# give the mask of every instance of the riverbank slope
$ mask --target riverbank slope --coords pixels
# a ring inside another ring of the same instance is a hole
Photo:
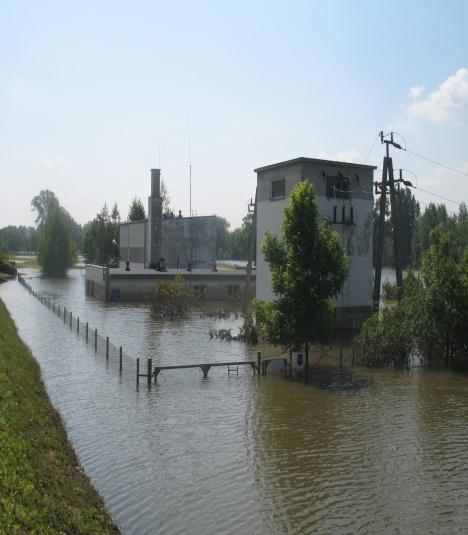
[[[0,521],[1,529],[9,533],[35,531],[39,532],[94,533],[120,533],[106,509],[102,499],[92,485],[87,476],[83,474],[76,455],[69,442],[60,416],[51,404],[42,381],[39,366],[26,346],[19,337],[13,321],[10,317],[4,303],[0,300]]]

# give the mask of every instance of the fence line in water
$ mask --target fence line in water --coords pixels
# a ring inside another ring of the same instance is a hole
[[[70,310],[63,306],[59,305],[50,298],[40,294],[31,287],[21,275],[18,275],[18,282],[34,297],[50,311],[63,321],[63,323],[69,327],[70,331],[76,332],[77,335],[85,339],[87,344],[91,344],[94,348],[95,352],[105,355],[107,362],[111,360],[117,360],[120,374],[124,372],[124,364],[135,365],[135,360],[127,354],[123,352],[122,346],[116,346],[110,342],[109,337],[105,337],[100,334],[97,329],[94,329],[89,326],[88,322],[84,322]]]
[[[123,362],[130,361],[136,365],[136,385],[139,386],[139,377],[145,377],[149,387],[154,379],[155,384],[161,371],[170,369],[199,368],[206,379],[209,369],[219,367],[227,367],[229,375],[231,366],[236,366],[237,375],[240,367],[245,367],[251,366],[253,370],[259,377],[266,374],[268,366],[273,360],[286,360],[271,358],[262,360],[261,353],[258,351],[256,361],[234,362],[212,362],[197,364],[175,365],[157,365],[153,367],[152,358],[147,359],[146,373],[140,373],[140,358],[135,360],[123,352],[122,346],[118,347],[111,343],[108,337],[104,337],[99,334],[97,329],[90,328],[88,322],[83,322],[64,306],[58,305],[51,299],[35,291],[22,276],[18,274],[18,282],[36,299],[58,317],[73,331],[79,336],[85,338],[87,344],[92,344],[96,353],[105,354],[107,363],[110,359],[118,359],[120,375],[123,371]],[[291,360],[285,364],[291,374]]]

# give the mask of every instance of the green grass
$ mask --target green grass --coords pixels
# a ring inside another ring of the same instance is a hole
[[[20,271],[22,267],[23,268],[38,268],[39,266],[37,259],[37,255],[27,255],[21,254],[19,255],[15,253],[8,253],[9,260],[16,262],[16,266]]]
[[[42,381],[39,366],[28,349],[18,336],[16,328],[4,305],[0,299],[0,533],[120,533],[105,508],[102,499],[83,473],[76,456],[69,442],[60,416],[51,404]]]

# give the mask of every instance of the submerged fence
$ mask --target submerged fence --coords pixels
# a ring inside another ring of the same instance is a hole
[[[94,351],[105,356],[107,362],[115,362],[121,374],[125,369],[130,370],[129,366],[134,369],[135,364],[135,360],[127,354],[123,352],[122,346],[117,346],[112,343],[108,337],[104,336],[86,322],[82,321],[79,316],[73,314],[73,312],[66,307],[58,304],[50,298],[39,293],[32,288],[21,275],[18,275],[18,282],[35,298],[50,311],[54,314],[72,331],[85,340],[87,344],[94,348]]]
[[[161,371],[180,369],[199,368],[205,379],[210,370],[218,370],[222,367],[227,369],[228,373],[235,373],[239,376],[239,370],[245,370],[251,368],[259,377],[266,374],[269,364],[276,359],[284,362],[285,370],[291,371],[291,360],[281,359],[270,358],[262,360],[261,353],[257,352],[257,359],[253,360],[229,362],[203,362],[198,364],[162,365],[157,364],[153,366],[152,358],[148,358],[146,363],[140,365],[140,358],[134,359],[123,352],[122,346],[117,346],[110,342],[109,338],[101,335],[96,328],[92,328],[87,322],[83,322],[78,316],[64,306],[58,304],[50,298],[39,293],[32,288],[21,275],[18,275],[18,281],[28,292],[57,317],[73,332],[85,339],[86,343],[94,348],[95,353],[105,355],[107,362],[116,362],[121,375],[126,365],[128,372],[135,370],[137,388],[141,377],[145,377],[148,386],[156,382]],[[140,374],[140,370],[147,372]]]

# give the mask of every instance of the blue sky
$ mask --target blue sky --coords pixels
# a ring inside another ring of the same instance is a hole
[[[364,1],[296,2],[104,2],[28,2],[4,0],[0,7],[0,226],[34,223],[29,200],[42,189],[51,189],[79,223],[87,222],[107,203],[117,202],[124,218],[133,195],[145,199],[149,193],[149,168],[161,166],[174,208],[188,214],[188,126],[190,122],[193,171],[193,207],[199,215],[216,213],[239,225],[255,186],[255,167],[299,156],[364,161],[379,130],[394,128],[404,136],[408,148],[468,173],[468,2],[423,1],[382,3]],[[394,165],[416,173],[419,187],[457,201],[468,201],[468,176],[439,168],[409,154],[395,151]],[[384,148],[376,144],[367,162],[380,166]],[[438,199],[416,189],[416,197],[424,202]]]

